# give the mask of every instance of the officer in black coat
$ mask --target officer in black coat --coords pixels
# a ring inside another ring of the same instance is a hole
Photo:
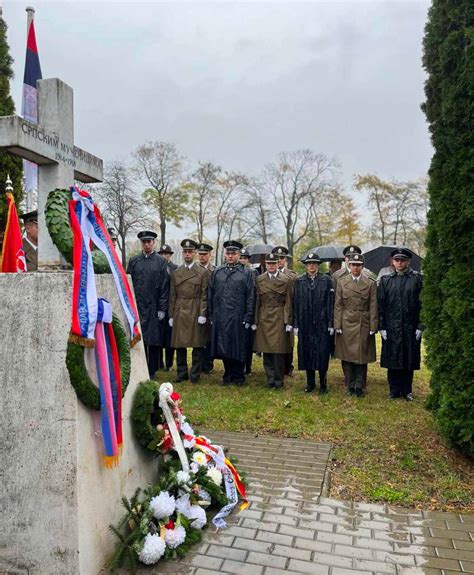
[[[169,372],[173,365],[175,349],[171,347],[171,337],[172,329],[169,325],[168,311],[160,327],[163,327],[163,345],[165,353],[165,357],[163,361],[163,351],[160,347],[159,356],[159,368]],[[171,260],[174,252],[169,244],[163,244],[157,252],[166,260],[168,273],[171,275],[179,266]]]
[[[391,399],[402,397],[409,401],[413,401],[412,386],[414,370],[420,369],[420,354],[422,330],[422,325],[420,320],[421,302],[420,297],[422,286],[422,276],[409,266],[412,256],[412,252],[405,248],[397,248],[391,252],[392,262],[394,268],[393,272],[380,278],[377,294],[379,314],[379,329],[382,339],[381,367],[386,367]]]
[[[294,311],[294,331],[298,338],[298,369],[306,371],[307,384],[304,392],[312,392],[315,387],[315,372],[319,371],[320,394],[327,394],[327,373],[331,348],[331,338],[334,334],[333,323],[333,311],[334,301],[332,280],[328,275],[319,273],[319,267],[321,260],[317,253],[309,253],[303,261],[307,272],[298,276],[294,282],[294,295],[293,299]]]
[[[155,242],[157,234],[151,231],[142,231],[136,236],[141,240],[142,253],[130,259],[126,272],[131,275],[140,319],[141,328],[147,360],[150,378],[154,377],[156,372],[159,368],[159,361],[160,349],[163,345],[164,335],[164,321],[168,307],[169,287],[169,275],[166,260],[155,251]]]
[[[251,329],[246,332],[247,342],[246,341],[247,349],[245,367],[245,372],[246,376],[251,375],[252,371],[253,355],[253,349],[255,336],[255,332]],[[251,266],[251,258],[249,250],[243,247],[240,254],[239,262],[245,267],[251,270],[256,280],[259,275],[258,271]]]
[[[253,271],[239,263],[240,251],[243,247],[241,243],[233,240],[224,242],[226,264],[218,267],[213,271],[208,283],[208,315],[212,324],[211,343],[211,353],[214,358],[222,359],[224,366],[223,385],[234,383],[238,385],[245,385],[245,365],[247,350],[247,331],[253,323],[255,307],[255,277]]]

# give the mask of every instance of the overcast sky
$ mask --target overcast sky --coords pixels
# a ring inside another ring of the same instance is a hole
[[[126,159],[134,148],[148,140],[173,141],[190,159],[219,162],[224,168],[255,174],[280,151],[307,147],[337,158],[342,165],[342,178],[349,191],[353,174],[371,172],[384,178],[413,179],[426,174],[432,152],[426,123],[422,111],[424,73],[421,66],[421,44],[429,2],[292,2],[202,3],[76,2],[35,2],[35,23],[43,77],[59,77],[75,89],[75,144],[107,160]],[[25,56],[26,2],[3,2],[16,76],[12,89],[18,111],[21,107],[21,88]]]

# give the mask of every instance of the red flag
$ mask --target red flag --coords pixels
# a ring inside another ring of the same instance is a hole
[[[0,271],[13,273],[22,272],[26,272],[26,263],[25,256],[22,244],[22,237],[16,208],[13,195],[8,191],[6,195],[7,201],[7,221],[3,243],[2,257],[0,260]]]

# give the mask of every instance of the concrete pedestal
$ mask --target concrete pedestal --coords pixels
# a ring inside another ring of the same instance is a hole
[[[2,439],[0,449],[1,472],[0,481],[0,572],[38,574],[76,574],[93,575],[99,572],[116,543],[107,526],[118,521],[124,511],[119,501],[122,495],[130,496],[138,486],[143,486],[157,478],[155,463],[140,450],[132,434],[129,418],[133,396],[138,383],[149,378],[142,342],[131,350],[132,364],[131,380],[123,401],[124,450],[118,467],[109,470],[103,467],[99,413],[88,409],[79,401],[70,383],[65,361],[68,335],[71,321],[72,272],[56,273],[0,274],[0,320],[1,330],[0,365],[0,426]],[[113,309],[126,324],[111,275],[97,276],[98,295],[111,301]]]

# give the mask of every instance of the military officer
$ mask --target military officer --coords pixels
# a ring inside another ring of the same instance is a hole
[[[169,324],[172,329],[171,346],[176,349],[177,375],[176,383],[190,379],[192,384],[198,382],[201,372],[201,349],[206,344],[207,334],[206,326],[207,320],[207,298],[208,274],[206,270],[194,262],[196,253],[197,243],[191,239],[186,239],[181,242],[184,263],[175,270],[171,275],[169,305],[168,311],[169,319]],[[187,348],[193,348],[192,355],[192,366],[189,374],[187,362]]]
[[[286,274],[293,283],[297,277],[297,273],[287,267],[288,265],[288,259],[290,256],[288,248],[284,246],[277,246],[272,249],[272,253],[277,255],[278,259],[278,272]],[[292,377],[294,369],[293,361],[294,353],[294,335],[291,331],[288,335],[290,346],[290,352],[285,355],[285,375]]]
[[[349,261],[351,256],[356,253],[362,254],[362,250],[359,246],[351,244],[347,246],[343,249],[343,253],[345,260],[343,264],[339,270],[333,272],[332,277],[334,290],[336,290],[338,280],[343,277],[350,275],[350,270]],[[371,271],[364,267],[362,273],[366,276],[370,278],[375,281],[376,277]]]
[[[211,259],[213,248],[210,244],[200,242],[198,245],[197,249],[199,264],[201,266],[208,271],[209,278],[215,267],[212,263]],[[211,339],[211,325],[207,324],[207,337],[206,344],[202,349],[202,372],[206,374],[211,374],[214,368],[213,359],[211,355],[211,347],[210,343]]]
[[[284,381],[285,354],[288,354],[290,344],[288,335],[292,330],[293,317],[292,302],[293,285],[289,276],[278,270],[278,255],[271,253],[265,256],[266,272],[257,277],[256,284],[257,299],[255,315],[255,322],[251,328],[256,331],[254,347],[255,351],[263,353],[263,363],[267,378],[267,386],[273,388],[282,388]]]
[[[169,286],[169,276],[165,259],[155,251],[155,242],[157,235],[154,231],[145,230],[138,233],[137,237],[141,240],[142,253],[129,259],[127,273],[131,275],[139,314],[150,378],[154,377],[156,372],[159,368],[159,349],[163,347],[164,333],[163,322],[168,308]]]
[[[393,271],[380,277],[378,289],[379,329],[382,339],[381,367],[387,368],[387,375],[391,399],[402,397],[409,401],[413,401],[412,386],[414,370],[420,369],[420,352],[422,332],[423,327],[420,318],[421,304],[422,276],[410,267],[412,252],[405,248],[396,248],[391,252]]]
[[[117,232],[114,227],[108,227],[107,230],[109,234],[110,238],[115,249],[117,249],[118,245],[118,236]]]
[[[160,349],[159,356],[159,369],[162,369],[169,372],[173,365],[175,349],[171,345],[171,339],[172,329],[169,325],[169,318],[167,313],[162,325],[164,332],[163,336],[164,356],[163,360],[163,349]],[[167,262],[167,269],[170,276],[179,266],[171,260],[174,252],[169,244],[162,244],[158,252]]]
[[[25,256],[26,264],[28,272],[37,271],[38,265],[38,211],[35,210],[20,216],[24,223],[25,231],[23,237],[23,249]]]
[[[253,272],[239,263],[240,252],[243,247],[241,243],[235,240],[229,240],[224,243],[226,263],[213,271],[209,281],[208,296],[209,318],[212,323],[211,350],[212,356],[223,360],[224,368],[223,385],[234,383],[238,385],[244,385],[245,381],[246,339],[246,332],[254,322],[255,298],[255,280]]]
[[[336,331],[335,357],[341,359],[349,393],[362,398],[367,374],[367,364],[376,361],[375,334],[378,328],[378,316],[376,290],[376,283],[363,274],[364,256],[353,251],[348,261],[350,273],[337,281],[334,315],[334,327]]]
[[[252,371],[253,355],[253,350],[255,335],[253,330],[247,330],[246,336],[247,340],[246,344],[247,346],[246,357],[245,372],[247,376],[251,375]],[[251,270],[254,275],[255,279],[259,276],[258,271],[251,266],[250,252],[246,248],[242,248],[240,255],[239,262],[245,267]]]
[[[324,274],[318,272],[321,261],[317,253],[309,253],[303,261],[307,272],[297,277],[294,284],[294,331],[298,338],[298,369],[306,371],[306,385],[305,392],[312,392],[315,388],[315,372],[319,371],[319,394],[327,394],[327,373],[331,348],[331,341],[334,333],[333,324],[333,290],[331,278]]]

